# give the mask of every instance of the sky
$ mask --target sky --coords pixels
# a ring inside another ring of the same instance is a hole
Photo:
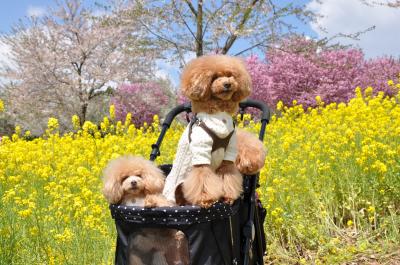
[[[366,29],[375,26],[374,30],[362,34],[359,41],[343,38],[337,40],[344,44],[351,44],[363,49],[366,57],[370,58],[387,55],[388,56],[400,57],[400,8],[395,9],[385,6],[375,6],[373,7],[362,4],[360,0],[322,0],[323,4],[318,4],[317,0],[309,2],[308,7],[312,10],[324,16],[317,21],[317,23],[313,23],[309,26],[317,33],[317,36],[321,37],[332,36],[338,33],[343,33],[347,34],[364,31]],[[320,25],[330,33],[326,34],[320,29]],[[385,2],[385,0],[381,0],[376,2]]]
[[[316,38],[329,37],[333,36],[338,33],[344,33],[348,34],[362,31],[375,25],[375,30],[367,32],[359,37],[359,40],[354,40],[343,38],[335,39],[343,44],[350,44],[363,49],[366,57],[371,58],[379,56],[387,56],[400,57],[400,36],[399,32],[400,24],[400,8],[396,9],[382,6],[375,6],[373,7],[362,4],[360,0],[300,0],[307,4],[307,8],[316,12],[322,16],[315,22],[305,25],[301,24],[297,24],[298,30],[306,35]],[[19,19],[25,16],[41,16],[46,13],[47,8],[54,5],[54,0],[1,0],[0,17],[0,34],[8,34],[13,24],[17,23]],[[169,76],[173,79],[173,83],[177,83],[177,72],[173,70],[176,67],[161,61],[158,64],[160,68],[158,74],[162,76]],[[7,55],[8,49],[0,43],[0,60],[7,60]],[[84,0],[85,4],[93,5],[96,0]],[[236,49],[247,46],[243,43],[238,42]]]
[[[2,0],[0,3],[1,7],[0,8],[0,33],[9,33],[11,26],[15,23],[17,23],[19,18],[23,18],[24,16],[35,15],[41,15],[45,13],[47,5],[52,4],[53,0],[13,0],[15,1],[7,0]]]

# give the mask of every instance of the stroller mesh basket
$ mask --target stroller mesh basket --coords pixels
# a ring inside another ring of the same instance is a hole
[[[117,240],[115,258],[115,265],[228,265],[235,264],[246,265],[250,264],[259,265],[263,264],[263,258],[266,249],[263,225],[266,212],[258,199],[255,191],[258,186],[258,180],[259,174],[244,177],[243,185],[244,191],[242,196],[231,205],[219,202],[206,209],[198,206],[182,206],[147,208],[110,204],[111,215],[115,221],[117,232]],[[156,144],[152,145],[150,160],[155,160],[160,154],[159,148],[166,132],[175,117],[182,112],[191,112],[191,104],[183,104],[171,110],[163,123],[161,132]],[[269,121],[270,112],[267,106],[261,102],[252,100],[248,100],[240,103],[240,112],[243,113],[246,108],[251,107],[262,110],[261,125],[258,139],[263,140],[266,126]],[[170,172],[172,165],[160,165],[166,176]]]

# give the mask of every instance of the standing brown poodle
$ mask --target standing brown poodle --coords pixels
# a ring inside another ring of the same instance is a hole
[[[254,136],[244,132],[237,134],[232,117],[238,110],[240,101],[244,100],[251,93],[251,79],[242,61],[238,58],[221,55],[213,55],[198,58],[190,62],[182,73],[181,87],[183,94],[191,100],[192,110],[195,114],[195,118],[186,129],[181,137],[171,173],[168,175],[163,193],[169,200],[174,200],[179,204],[189,203],[207,207],[222,198],[226,203],[231,203],[239,197],[242,191],[242,176],[239,171],[245,174],[257,172],[263,165],[265,157],[265,151],[262,143]],[[237,157],[238,154],[246,157]]]

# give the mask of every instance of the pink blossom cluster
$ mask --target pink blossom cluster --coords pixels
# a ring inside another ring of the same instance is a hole
[[[305,107],[316,106],[315,96],[320,96],[325,103],[338,102],[346,102],[353,97],[355,88],[359,86],[363,89],[369,86],[374,87],[374,92],[382,91],[391,96],[395,91],[387,84],[388,80],[397,79],[400,72],[400,60],[388,57],[365,59],[364,55],[360,49],[344,49],[320,48],[315,41],[297,37],[284,41],[279,47],[267,50],[264,61],[255,56],[251,56],[246,59],[247,65],[253,81],[253,98],[267,102],[273,109],[280,99],[286,105],[291,105],[293,100],[297,100],[298,104],[302,104]]]
[[[137,127],[141,126],[144,122],[151,123],[155,114],[159,115],[161,111],[168,103],[168,96],[164,93],[164,89],[158,84],[153,82],[148,83],[142,83],[124,84],[120,85],[111,100],[111,102],[115,107],[115,111],[116,119],[123,121],[128,113],[132,113],[132,122]]]

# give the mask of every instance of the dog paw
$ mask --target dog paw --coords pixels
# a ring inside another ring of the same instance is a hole
[[[244,158],[238,157],[235,162],[238,169],[241,173],[247,175],[251,175],[256,173],[260,170],[262,166],[260,166],[261,164],[261,160],[257,160],[255,159],[251,161],[251,159]]]
[[[145,203],[145,207],[148,208],[152,208],[157,207],[157,203],[156,200],[152,199],[154,198],[149,198],[147,199],[146,199]]]
[[[210,208],[213,204],[217,202],[219,198],[217,199],[209,194],[205,193],[203,193],[198,203],[197,203],[200,207],[205,208]]]
[[[248,154],[248,153],[242,150],[242,153],[239,154],[236,159],[235,164],[238,170],[243,174],[247,175],[251,175],[255,174],[261,170],[264,165],[265,157],[265,153],[262,152],[264,151],[260,149],[258,150],[254,150],[253,154]]]
[[[209,208],[215,203],[212,201],[202,201],[197,204],[202,208]]]
[[[236,159],[235,164],[237,168],[242,174],[251,175],[259,172],[264,165],[265,158],[266,156],[266,152],[265,148],[263,144],[256,136],[252,134],[242,130],[238,130],[237,134],[238,142],[238,154]]]
[[[166,199],[163,195],[155,194],[154,195],[150,195],[146,196],[145,201],[144,203],[146,208],[163,207],[169,206],[173,206],[174,204]]]
[[[201,207],[202,208],[207,208],[211,207],[214,203],[218,202],[219,198],[223,195],[217,197],[205,192],[202,192],[201,195],[192,202],[193,205],[197,205]]]
[[[234,203],[235,199],[230,197],[225,197],[224,195],[223,200],[223,202],[227,204],[232,205]]]

